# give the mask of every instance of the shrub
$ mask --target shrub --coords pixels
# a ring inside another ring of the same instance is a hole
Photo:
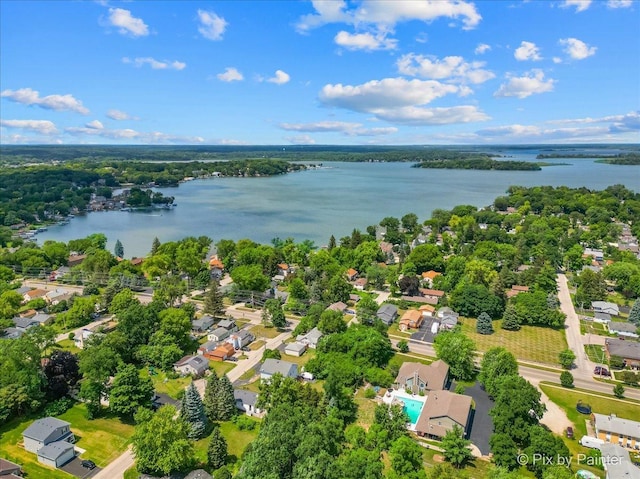
[[[364,393],[365,398],[370,399],[372,399],[376,397],[376,393],[373,388],[370,387],[366,389]]]
[[[457,394],[464,394],[465,390],[466,389],[464,385],[458,383],[457,385],[456,383],[455,392]]]
[[[568,388],[573,388],[574,386],[574,380],[573,376],[570,372],[566,371],[563,371],[560,376],[560,381],[562,386]]]
[[[237,426],[239,430],[244,431],[244,430],[251,431],[255,429],[257,425],[257,422],[248,416],[244,414],[240,414],[233,417],[232,422]]]
[[[400,340],[397,344],[397,346],[398,350],[402,353],[408,353],[409,351],[409,346],[407,341],[405,340]]]
[[[74,406],[74,402],[71,398],[63,397],[53,402],[48,404],[43,411],[43,416],[58,416],[62,414]]]

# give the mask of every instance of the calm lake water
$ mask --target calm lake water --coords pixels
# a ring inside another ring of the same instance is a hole
[[[164,242],[194,236],[206,235],[215,240],[248,238],[261,243],[268,243],[275,237],[313,240],[318,246],[326,245],[331,234],[338,238],[347,235],[356,227],[362,230],[388,216],[400,217],[412,211],[422,220],[428,219],[435,208],[449,209],[460,204],[470,204],[480,207],[489,205],[511,185],[533,186],[542,185],[580,187],[602,189],[614,184],[622,184],[636,191],[640,188],[640,167],[600,164],[591,159],[547,160],[547,162],[572,164],[546,167],[539,171],[497,171],[443,170],[411,168],[411,163],[360,163],[326,162],[325,168],[266,178],[217,178],[191,181],[174,188],[159,189],[163,194],[174,196],[177,205],[174,209],[139,212],[99,212],[78,216],[65,225],[52,227],[37,236],[39,244],[47,240],[67,241],[101,231],[108,237],[108,249],[112,251],[117,238],[124,244],[125,257],[144,256],[150,249],[154,236]],[[532,161],[540,150],[503,150],[499,152],[514,159]]]

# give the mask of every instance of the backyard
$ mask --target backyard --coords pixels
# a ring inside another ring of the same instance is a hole
[[[484,352],[493,347],[503,346],[517,358],[523,360],[554,365],[558,365],[558,353],[567,348],[564,330],[545,327],[523,325],[519,331],[509,331],[501,328],[501,320],[493,321],[494,333],[485,336],[476,332],[476,318],[461,318],[460,323],[462,327],[462,332],[474,341],[478,350]]]

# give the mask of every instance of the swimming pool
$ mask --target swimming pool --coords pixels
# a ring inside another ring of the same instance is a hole
[[[411,424],[415,425],[417,422],[421,412],[424,405],[424,401],[412,399],[403,396],[398,398],[404,403],[403,410],[406,412],[410,419]]]

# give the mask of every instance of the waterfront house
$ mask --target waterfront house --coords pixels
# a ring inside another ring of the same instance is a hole
[[[607,443],[617,444],[623,447],[635,449],[640,449],[640,422],[627,419],[620,418],[613,414],[606,415],[604,414],[592,413],[591,420],[595,430],[596,436]]]
[[[211,257],[211,259],[209,263],[210,267],[210,278],[220,280],[224,274],[224,264],[215,255]]]
[[[209,330],[214,323],[214,318],[208,315],[205,315],[200,318],[192,320],[192,331],[199,333],[205,332],[205,331]]]
[[[459,426],[463,432],[463,436],[466,436],[471,415],[472,409],[472,397],[460,394],[456,394],[446,390],[438,390],[429,393],[424,406],[416,423],[415,428],[416,433],[421,436],[440,440],[450,431]]]
[[[390,325],[394,322],[398,315],[398,309],[395,305],[389,304],[383,304],[378,310],[376,314],[379,319],[386,325]]]
[[[607,338],[605,341],[605,349],[607,356],[609,359],[613,356],[618,356],[624,359],[626,366],[636,369],[640,369],[640,342],[629,341],[621,339],[611,338]]]
[[[209,364],[207,359],[202,356],[198,356],[188,355],[181,358],[178,362],[174,363],[174,370],[180,374],[185,375],[202,376],[209,368]]]
[[[414,362],[406,362],[402,364],[394,384],[395,388],[409,391],[415,394],[436,390],[441,390],[445,388],[448,382],[449,366],[440,359],[428,365]]]
[[[306,345],[312,349],[316,349],[320,339],[323,337],[323,333],[316,327],[304,334],[296,336],[296,341]]]
[[[418,329],[421,325],[424,319],[421,311],[417,310],[407,310],[400,319],[399,323],[399,327],[400,331],[406,331],[410,329]]]
[[[299,342],[292,342],[285,345],[284,353],[291,356],[299,357],[303,355],[307,348],[306,344]]]
[[[639,336],[637,332],[638,326],[632,323],[624,322],[614,322],[612,321],[608,323],[608,328],[610,333],[616,334],[619,336],[623,336],[631,338],[638,338]]]
[[[273,375],[280,374],[284,377],[298,378],[298,365],[287,361],[270,358],[264,361],[260,369],[260,375],[262,380],[269,381]]]

